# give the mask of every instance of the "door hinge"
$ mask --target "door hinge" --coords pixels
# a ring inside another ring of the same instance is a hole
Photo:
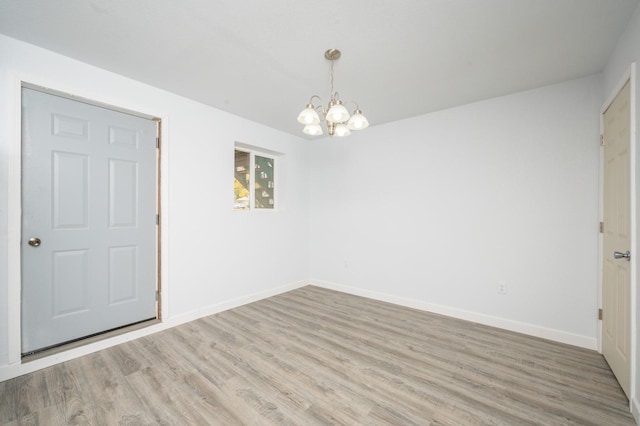
[[[602,133],[600,136],[600,145],[603,146],[604,146],[605,143],[604,136]]]
[[[159,292],[157,289],[155,292],[155,300],[158,301],[159,297]]]
[[[604,233],[604,222],[601,221],[599,224],[599,231],[600,233]]]
[[[156,225],[159,225],[160,223],[160,221],[159,214],[156,214]]]
[[[159,149],[160,145],[160,138],[158,137],[156,137],[156,148]]]
[[[598,320],[602,320],[603,318],[603,309],[601,308],[599,309],[598,310]]]

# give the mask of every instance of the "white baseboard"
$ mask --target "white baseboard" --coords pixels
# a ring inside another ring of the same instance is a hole
[[[312,285],[395,304],[477,323],[555,341],[589,349],[597,350],[597,339],[590,337],[516,321],[465,310],[429,303],[421,301],[368,290],[319,280],[311,280]]]
[[[640,402],[637,398],[633,398],[631,401],[631,412],[634,418],[637,425],[640,425]]]
[[[0,382],[44,368],[102,350],[123,343],[164,330],[207,316],[257,301],[289,291],[308,285],[309,281],[299,281],[227,301],[208,306],[166,319],[159,323],[79,347],[24,363],[18,363],[0,366]]]
[[[310,284],[309,281],[303,280],[263,291],[244,296],[231,300],[208,306],[172,317],[168,322],[171,327],[192,321],[197,319],[241,306],[299,288]]]

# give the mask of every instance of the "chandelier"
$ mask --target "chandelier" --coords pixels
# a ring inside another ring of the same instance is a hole
[[[351,116],[340,99],[338,94],[334,89],[334,63],[341,57],[341,52],[336,49],[329,49],[324,53],[325,58],[331,62],[331,93],[329,102],[327,106],[322,105],[322,99],[317,95],[313,95],[303,111],[298,115],[297,121],[304,125],[303,133],[313,136],[318,136],[323,134],[323,130],[320,122],[325,121],[327,129],[329,135],[341,137],[350,135],[352,130],[359,130],[364,129],[369,126],[368,121],[359,108],[355,101],[356,108]],[[314,98],[319,101],[320,105],[314,105]]]

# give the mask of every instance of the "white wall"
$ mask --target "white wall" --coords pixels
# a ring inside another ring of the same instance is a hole
[[[370,128],[345,140],[322,140],[312,144],[311,209],[311,278],[316,284],[414,306],[593,348],[597,342],[598,270],[598,186],[599,166],[598,121],[601,102],[601,79],[598,75]],[[507,283],[507,295],[497,294],[497,282]]]
[[[632,63],[640,64],[640,4],[635,10],[625,31],[618,42],[616,48],[610,58],[604,72],[604,96],[607,97],[613,94],[618,84],[628,71]],[[637,331],[640,330],[640,295],[639,282],[634,283],[636,292],[635,306],[636,320],[635,353],[635,386],[633,392],[632,409],[637,422],[640,422],[640,351],[638,347]],[[636,73],[635,98],[636,135],[635,133],[636,147],[640,149],[640,142],[637,132],[637,126],[640,121],[640,88],[637,82],[637,75]],[[636,149],[636,189],[640,188],[640,150]],[[636,261],[636,277],[640,277],[640,261]],[[640,209],[636,209],[636,223],[640,224]],[[640,235],[636,235],[636,240],[640,242]],[[638,190],[636,190],[636,199],[638,196]]]
[[[15,324],[10,324],[16,293],[19,289],[19,272],[10,276],[11,258],[16,259],[19,247],[11,241],[16,222],[10,220],[17,208],[12,197],[19,188],[15,181],[17,166],[9,162],[16,159],[16,147],[19,142],[19,92],[17,88],[20,79],[102,102],[161,117],[164,123],[163,144],[163,287],[165,291],[165,319],[170,322],[192,317],[306,283],[308,275],[308,148],[305,140],[286,134],[172,94],[0,35],[0,184],[0,374],[11,358],[10,339],[15,338]],[[280,206],[276,212],[233,212],[233,153],[235,140],[283,153],[277,165],[281,186],[277,187]]]

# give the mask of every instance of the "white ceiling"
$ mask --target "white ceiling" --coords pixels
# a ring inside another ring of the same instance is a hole
[[[296,116],[314,93],[326,99],[329,92],[329,63],[322,54],[329,48],[340,48],[343,57],[335,64],[335,87],[343,100],[356,100],[372,125],[379,124],[596,73],[602,70],[639,0],[178,0],[0,0],[0,33],[19,39],[296,135],[302,135]]]

